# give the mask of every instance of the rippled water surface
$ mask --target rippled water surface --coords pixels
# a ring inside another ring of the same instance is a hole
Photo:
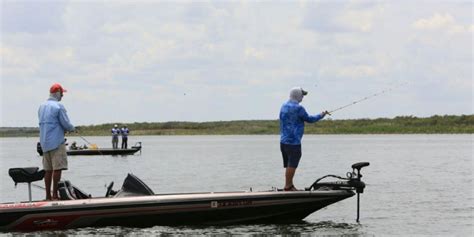
[[[312,214],[299,224],[273,225],[194,226],[135,228],[114,227],[98,228],[85,228],[63,231],[30,233],[41,235],[188,235],[304,235],[319,236],[346,235],[355,236],[408,235],[473,236],[473,135],[306,135],[303,140],[303,156],[295,178],[297,188],[307,187],[317,178],[327,174],[344,175],[354,162],[367,161],[372,164],[362,170],[367,187],[361,198],[361,223],[356,224],[356,198],[347,199]],[[115,190],[119,188],[127,173],[134,173],[149,185],[155,193],[209,191],[267,190],[273,187],[282,187],[284,179],[278,136],[158,136],[136,137],[131,136],[128,144],[141,141],[143,145],[143,153],[131,156],[69,156],[69,170],[63,173],[63,178],[95,196],[104,196],[107,184],[114,180]],[[37,138],[0,138],[0,202],[28,200],[27,186],[20,183],[16,189],[8,173],[8,168],[19,167],[41,166],[41,159],[35,152]],[[109,137],[84,137],[90,142],[104,148],[111,146]],[[33,188],[33,199],[44,199],[44,190]],[[81,144],[86,142],[79,137],[70,137],[68,141],[76,141]],[[42,182],[35,183],[42,186]]]

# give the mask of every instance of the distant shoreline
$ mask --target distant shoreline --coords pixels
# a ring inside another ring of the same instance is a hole
[[[325,119],[314,124],[306,124],[305,129],[305,134],[474,134],[474,115],[436,115],[428,118],[419,118],[412,116],[401,116],[393,118],[335,120]],[[126,123],[131,132],[131,136],[162,135],[264,135],[279,134],[279,120],[242,120],[240,121],[193,122],[156,122]],[[0,127],[0,137],[35,137],[39,136],[39,131],[37,127]],[[108,123],[99,125],[77,126],[81,136],[110,136],[110,130],[114,124],[122,125],[120,123]]]

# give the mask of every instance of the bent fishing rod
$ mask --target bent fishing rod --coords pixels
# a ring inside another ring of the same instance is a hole
[[[94,145],[91,143],[82,136],[77,133],[75,134],[78,136],[87,143],[92,146]]]
[[[326,114],[331,115],[335,112],[346,108],[361,102],[377,96],[387,93],[401,86],[406,84],[407,83],[403,83],[398,85],[397,86],[386,89],[373,94],[360,99],[352,102],[343,106],[337,108],[330,111],[326,111]]]
[[[94,146],[95,144],[90,143],[88,140],[83,137],[84,136],[79,135],[79,132],[76,130],[75,132],[78,137],[79,137],[91,146]],[[99,149],[97,150],[100,155],[105,156]]]

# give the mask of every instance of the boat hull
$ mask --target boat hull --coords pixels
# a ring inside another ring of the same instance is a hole
[[[77,155],[131,155],[137,152],[142,148],[140,147],[136,147],[138,148],[122,149],[93,149],[73,150],[69,150],[67,151],[67,155],[72,155],[70,156]]]
[[[179,225],[202,224],[208,225],[246,223],[266,223],[297,222],[314,212],[331,204],[353,196],[354,192],[347,190],[331,190],[329,191],[307,191],[285,192],[278,191],[262,192],[201,193],[197,194],[176,194],[115,198],[101,198],[61,201],[0,204],[0,230],[7,231],[13,230],[22,231],[29,231],[86,227],[118,226],[137,227],[146,227],[158,225]]]
[[[137,144],[127,149],[115,149],[111,148],[89,149],[83,149],[67,150],[67,155],[73,156],[76,155],[131,155],[139,151],[141,151],[142,145],[141,147],[141,142],[137,142]],[[36,147],[39,155],[42,156],[43,152],[40,143],[38,142]]]

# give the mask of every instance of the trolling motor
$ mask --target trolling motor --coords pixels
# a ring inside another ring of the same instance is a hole
[[[135,145],[134,145],[130,148],[135,149],[139,149],[140,153],[141,156],[142,152],[142,149],[141,151],[142,143],[143,142],[136,142]]]
[[[363,193],[365,187],[365,183],[361,181],[362,175],[360,171],[363,167],[369,166],[371,164],[368,162],[359,162],[352,165],[352,172],[346,172],[346,178],[335,175],[327,175],[320,178],[315,181],[309,188],[305,188],[306,191],[317,190],[355,190],[357,194],[357,217],[356,221],[359,222],[360,204],[360,193]],[[329,177],[340,179],[338,181],[326,182],[319,182],[322,180]]]

